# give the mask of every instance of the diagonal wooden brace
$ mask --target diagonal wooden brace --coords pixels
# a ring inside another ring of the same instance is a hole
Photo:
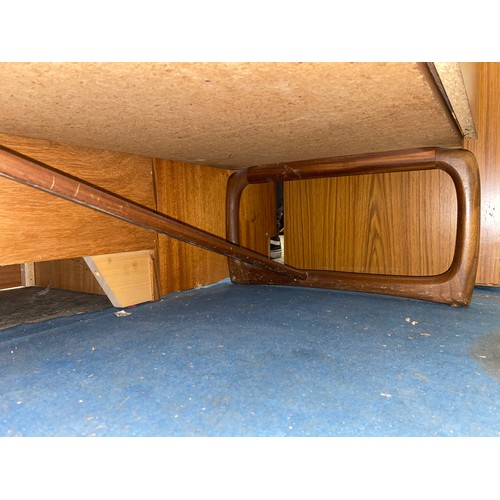
[[[305,279],[308,273],[275,262],[268,258],[254,251],[187,224],[116,195],[18,153],[0,146],[0,176],[1,176],[106,214],[130,223],[205,249],[255,266],[273,274],[275,273],[285,276],[292,281]]]
[[[456,192],[458,209],[456,243],[452,262],[447,272],[432,276],[407,276],[329,271],[307,270],[307,279],[296,281],[252,267],[242,262],[230,261],[230,274],[234,283],[288,285],[327,288],[377,293],[445,303],[456,306],[469,305],[475,282],[479,246],[480,212],[480,183],[478,165],[472,152],[460,149],[423,148],[411,150],[350,156],[309,161],[251,167],[233,174],[229,179],[227,195],[227,239],[237,244],[239,240],[239,206],[242,192],[248,184],[356,175],[439,169],[443,170],[452,178]]]

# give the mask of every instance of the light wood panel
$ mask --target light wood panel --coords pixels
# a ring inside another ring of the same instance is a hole
[[[476,102],[472,102],[471,106],[477,108],[477,119],[476,126],[478,133],[478,140],[465,140],[464,147],[473,152],[477,159],[481,177],[481,236],[478,267],[477,283],[487,285],[500,285],[500,63],[486,62],[488,63],[480,63],[477,77],[479,84],[479,90]]]
[[[285,263],[301,268],[319,269],[362,273],[395,274],[416,276],[438,274],[447,270],[452,260],[455,242],[457,203],[452,179],[445,173],[440,171],[426,171],[356,176],[340,178],[285,182],[285,234],[286,242]]]
[[[85,256],[84,260],[115,308],[116,307],[126,307],[154,300],[158,298],[155,293],[155,286],[154,269],[151,250],[140,251],[94,256]]]
[[[146,249],[153,250],[157,240],[152,232],[132,226],[126,223],[0,177],[0,230],[3,236],[0,240],[0,265],[27,262],[33,262]],[[113,192],[149,207],[155,208],[152,172],[152,162],[150,158],[108,151],[75,147],[45,141],[0,135],[0,144]]]
[[[217,168],[158,159],[155,162],[155,176],[158,211],[214,234],[225,238],[225,205],[227,179],[234,171]],[[157,260],[159,271],[160,293],[163,295],[171,292],[199,287],[219,281],[229,276],[228,271],[227,258],[159,234]],[[243,195],[241,212],[242,232],[242,244],[266,255],[268,254],[268,237],[272,235],[274,224],[274,191],[271,186],[253,186]]]

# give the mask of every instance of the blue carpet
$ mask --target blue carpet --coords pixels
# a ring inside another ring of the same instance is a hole
[[[130,316],[117,317],[112,309],[10,328],[0,332],[0,436],[411,436],[500,436],[500,291],[494,288],[476,287],[470,308],[454,308],[440,304],[374,295],[302,288],[233,285],[226,281],[210,287],[169,295],[160,301],[129,308]]]

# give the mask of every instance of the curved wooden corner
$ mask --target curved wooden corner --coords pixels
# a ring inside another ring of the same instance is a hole
[[[449,269],[444,273],[445,282],[448,290],[448,299],[452,305],[468,305],[472,295],[477,271],[480,236],[480,181],[479,170],[475,156],[469,151],[464,149],[454,150],[436,149],[436,160],[437,166],[448,173],[451,177],[455,185],[457,197],[457,229],[455,250],[452,262]]]

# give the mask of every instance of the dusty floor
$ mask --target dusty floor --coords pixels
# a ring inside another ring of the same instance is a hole
[[[6,290],[0,291],[0,330],[8,328],[25,323],[34,323],[45,320],[101,310],[111,306],[109,299],[105,296],[70,291],[53,288],[36,287],[29,287]]]

